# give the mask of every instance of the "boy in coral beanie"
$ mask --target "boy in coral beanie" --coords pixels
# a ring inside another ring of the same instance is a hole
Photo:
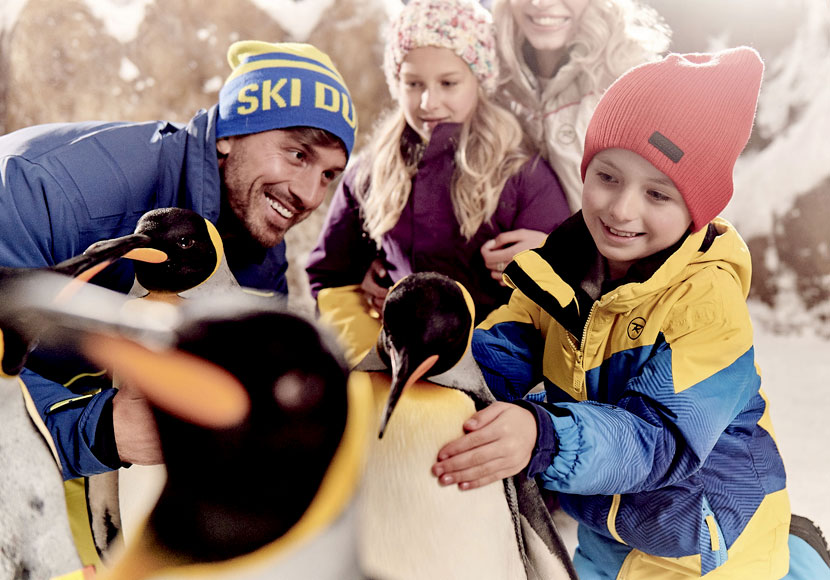
[[[717,217],[732,196],[732,167],[750,137],[764,64],[755,51],[744,47],[711,54],[677,54],[632,69],[607,89],[587,130],[583,163],[583,209],[556,229],[541,248],[520,253],[505,271],[505,281],[514,289],[509,304],[493,312],[475,331],[472,349],[490,387],[500,401],[477,413],[464,424],[466,435],[441,448],[433,470],[440,484],[474,488],[525,469],[546,489],[557,492],[562,508],[579,522],[579,544],[574,560],[580,578],[727,578],[780,579],[788,573],[790,510],[785,477],[754,359],[752,328],[746,304],[750,283],[750,257],[746,246],[729,222]],[[541,382],[545,385],[545,401],[524,395]]]

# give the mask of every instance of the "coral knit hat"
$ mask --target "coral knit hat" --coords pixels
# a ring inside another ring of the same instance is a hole
[[[694,231],[701,229],[725,208],[733,193],[733,167],[751,134],[764,67],[759,54],[751,48],[740,47],[715,53],[671,54],[660,61],[644,64],[631,69],[613,83],[600,100],[587,129],[581,172],[584,181],[588,164],[598,152],[611,148],[627,149],[642,156],[671,179],[683,197],[692,218]]]

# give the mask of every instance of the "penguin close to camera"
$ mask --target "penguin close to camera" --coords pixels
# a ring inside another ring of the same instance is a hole
[[[462,424],[478,410],[495,401],[469,352],[475,310],[469,293],[457,282],[433,271],[406,276],[389,291],[383,309],[383,326],[376,346],[355,369],[352,374],[367,373],[373,387],[378,435],[370,447],[360,498],[360,554],[362,566],[371,577],[400,579],[435,578],[502,578],[555,579],[576,578],[570,559],[535,484],[520,475],[476,489],[462,491],[456,486],[440,486],[430,470],[441,446],[463,434]]]
[[[243,291],[228,267],[221,237],[214,225],[193,210],[169,207],[153,209],[143,214],[137,223],[133,234],[119,239],[124,242],[140,236],[148,253],[135,255],[133,262],[135,281],[129,295],[137,300],[150,300],[178,304],[183,300],[201,296]],[[164,465],[133,465],[86,478],[83,493],[77,500],[86,505],[75,511],[87,519],[91,535],[87,542],[87,553],[96,553],[105,564],[146,515],[160,493],[166,475]],[[111,385],[118,389],[124,386],[116,372]],[[107,240],[98,244],[118,245],[118,240]],[[134,307],[134,301],[128,301],[124,307],[129,310]],[[154,252],[155,259],[148,260],[149,252]]]
[[[122,305],[111,307],[115,300],[95,288],[60,306],[48,305],[38,312],[58,328],[42,344],[44,349],[59,348],[72,341],[101,368],[117,368],[124,379],[144,393],[153,408],[167,471],[167,480],[158,500],[138,534],[97,578],[125,580],[160,577],[241,578],[262,577],[364,579],[357,566],[352,501],[358,485],[368,434],[370,394],[368,381],[350,377],[336,343],[311,322],[285,311],[281,306],[244,296],[200,298],[175,306],[145,301],[126,317]],[[80,299],[89,302],[80,315],[74,309]],[[169,331],[160,332],[162,318],[168,320]]]
[[[46,322],[31,319],[25,310],[21,311],[13,297],[23,289],[44,279],[47,283],[40,299],[55,302],[66,300],[88,280],[115,260],[141,247],[147,240],[141,235],[115,243],[103,243],[88,249],[85,253],[49,267],[28,269],[0,267],[0,395],[0,422],[4,427],[0,440],[0,463],[4,466],[0,478],[0,576],[11,578],[84,578],[81,563],[69,522],[59,459],[51,435],[36,410],[26,386],[18,376],[38,340]]]

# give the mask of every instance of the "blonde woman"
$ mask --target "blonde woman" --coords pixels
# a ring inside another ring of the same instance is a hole
[[[385,76],[398,106],[382,120],[359,159],[347,171],[334,196],[316,248],[311,253],[307,270],[313,293],[321,305],[321,290],[351,286],[362,296],[364,306],[380,311],[389,284],[414,271],[437,271],[460,281],[473,295],[479,320],[509,297],[509,291],[501,282],[502,270],[518,251],[539,245],[552,230],[570,214],[558,180],[548,164],[528,148],[519,123],[512,114],[491,100],[497,73],[494,30],[490,13],[475,0],[412,0],[392,23],[384,59]],[[492,251],[493,245],[506,246]]]
[[[553,167],[565,191],[571,212],[581,208],[582,181],[579,173],[585,132],[593,111],[604,91],[615,79],[632,66],[656,59],[669,47],[670,29],[653,9],[633,0],[494,0],[492,8],[496,27],[500,70],[498,97],[518,115],[527,134]]]

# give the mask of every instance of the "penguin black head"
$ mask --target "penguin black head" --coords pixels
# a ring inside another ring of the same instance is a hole
[[[137,280],[145,288],[152,291],[180,292],[195,287],[210,277],[217,269],[223,253],[222,241],[214,225],[193,211],[181,208],[162,208],[149,211],[141,217],[135,228],[135,234],[144,235],[151,239],[149,246],[166,254],[167,260],[160,263],[150,263],[136,260],[135,271]]]
[[[83,253],[48,267],[36,268],[14,268],[0,267],[0,296],[10,296],[24,288],[34,277],[46,280],[45,285],[52,294],[49,300],[58,300],[65,299],[79,288],[82,283],[87,281],[114,261],[122,257],[135,257],[137,251],[149,242],[150,238],[141,234],[133,234],[127,236],[94,244]],[[14,307],[14,300],[0,307],[0,375],[11,376],[18,374],[26,364],[29,356],[37,340],[36,324],[24,320]],[[153,256],[143,254],[143,259],[152,260]]]
[[[101,358],[127,381],[147,392],[155,412],[168,478],[158,503],[149,519],[150,529],[163,547],[197,561],[218,561],[248,553],[282,536],[299,520],[314,497],[343,436],[348,408],[346,383],[348,374],[339,350],[312,323],[275,307],[242,305],[246,300],[235,296],[234,301],[195,299],[182,307],[186,319],[176,330],[176,352],[188,354],[191,362],[217,367],[229,373],[244,389],[250,400],[246,416],[235,424],[218,426],[188,419],[161,400],[180,386],[171,381],[160,387],[169,391],[157,399],[142,384],[154,370],[149,365],[129,360],[106,360],[112,351],[112,341],[101,342],[101,349],[110,351]],[[151,379],[164,382],[164,376]]]
[[[379,433],[381,438],[391,414],[406,385],[416,381],[423,376],[432,376],[440,374],[452,368],[463,356],[470,343],[474,317],[474,306],[469,294],[462,285],[448,277],[434,272],[423,272],[410,275],[402,279],[389,291],[383,307],[383,326],[378,341],[378,353],[392,370],[393,378],[389,397]]]

